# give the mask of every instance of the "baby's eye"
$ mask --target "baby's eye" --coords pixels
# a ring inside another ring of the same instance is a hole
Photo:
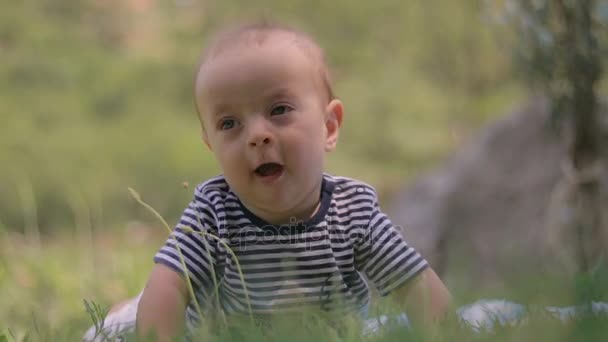
[[[228,130],[233,128],[237,126],[237,124],[236,120],[232,119],[223,119],[220,123],[219,128],[220,126],[220,130]]]
[[[290,106],[286,105],[279,105],[277,106],[276,106],[272,109],[270,114],[273,115],[281,115],[286,113],[292,110],[292,109]]]

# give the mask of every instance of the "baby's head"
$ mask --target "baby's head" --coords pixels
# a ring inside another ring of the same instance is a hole
[[[196,79],[195,96],[205,142],[215,155],[227,181],[246,207],[270,223],[287,223],[292,218],[305,219],[314,212],[318,204],[326,153],[335,149],[343,114],[343,104],[333,96],[322,50],[309,36],[291,29],[267,24],[255,24],[241,27],[218,35],[206,51]]]

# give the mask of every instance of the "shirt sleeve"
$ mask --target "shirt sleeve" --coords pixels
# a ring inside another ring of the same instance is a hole
[[[218,245],[217,240],[209,236],[211,234],[217,236],[218,230],[212,204],[205,198],[201,191],[197,188],[193,199],[183,213],[178,223],[163,245],[154,257],[154,262],[167,266],[190,280],[195,291],[201,300],[206,300],[208,296],[215,287],[213,283],[213,273],[217,264]]]
[[[398,228],[394,226],[386,214],[381,211],[376,198],[374,198],[369,222],[365,232],[355,247],[355,261],[359,270],[363,272],[376,287],[381,295],[385,296],[395,289],[413,278],[428,266],[428,262],[412,247],[407,244]]]

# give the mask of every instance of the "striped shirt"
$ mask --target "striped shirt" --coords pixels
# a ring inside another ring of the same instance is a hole
[[[324,174],[319,209],[310,219],[281,226],[268,224],[248,210],[230,188],[223,176],[213,178],[197,186],[192,200],[164,245],[154,257],[154,261],[168,266],[181,274],[185,273],[179,256],[181,251],[199,304],[206,310],[220,306],[227,314],[245,314],[249,312],[249,305],[254,314],[299,311],[306,307],[327,310],[357,310],[366,306],[370,298],[369,282],[384,296],[426,268],[428,263],[411,247],[407,245],[398,229],[379,208],[376,192],[371,186],[356,180]],[[191,302],[185,315],[190,323],[199,320]],[[232,250],[241,268],[244,285],[234,257],[226,245]],[[175,246],[178,240],[179,250]]]

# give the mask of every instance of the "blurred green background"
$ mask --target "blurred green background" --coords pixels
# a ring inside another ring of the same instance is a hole
[[[519,86],[513,76],[509,47],[501,43],[500,26],[484,23],[484,10],[477,1],[389,1],[368,2],[336,1],[146,1],[98,1],[51,0],[4,2],[0,11],[0,165],[0,217],[7,230],[19,230],[36,215],[37,225],[43,233],[61,230],[74,225],[74,202],[82,202],[104,226],[123,222],[136,214],[126,192],[127,185],[139,190],[162,214],[175,218],[192,192],[182,189],[183,180],[195,184],[220,171],[201,142],[192,97],[192,85],[197,61],[209,34],[226,25],[247,18],[269,17],[311,32],[325,49],[334,75],[336,92],[346,104],[346,116],[338,151],[330,156],[330,171],[367,180],[384,191],[437,162],[484,121],[509,109],[520,96]]]
[[[172,224],[191,197],[193,186],[220,171],[201,141],[192,96],[193,79],[199,56],[210,34],[220,28],[246,19],[271,18],[310,32],[325,50],[333,73],[336,93],[346,104],[346,116],[337,151],[330,156],[329,172],[361,179],[378,188],[384,200],[414,176],[434,166],[470,136],[481,125],[522,102],[527,95],[512,66],[510,29],[493,21],[492,3],[472,0],[378,0],[206,1],[184,0],[165,1],[143,0],[27,0],[0,2],[0,230],[0,322],[17,330],[37,319],[53,326],[74,322],[87,322],[80,300],[91,297],[107,305],[135,294],[143,287],[154,251],[163,242],[164,230],[128,196],[127,187],[133,187]]]

